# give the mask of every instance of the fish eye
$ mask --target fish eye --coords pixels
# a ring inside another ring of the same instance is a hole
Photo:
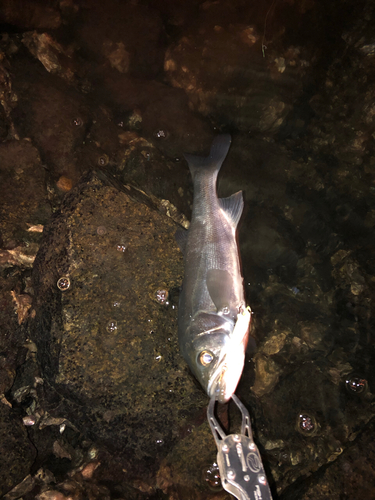
[[[214,356],[209,350],[205,350],[201,351],[198,357],[200,364],[205,367],[212,363]]]

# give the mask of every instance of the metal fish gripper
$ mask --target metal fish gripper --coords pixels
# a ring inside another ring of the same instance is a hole
[[[254,442],[252,433],[249,413],[245,407],[234,394],[232,399],[241,412],[242,418],[241,433],[226,435],[215,417],[214,413],[216,400],[211,398],[207,411],[208,421],[215,439],[218,451],[217,459],[223,488],[239,500],[272,500],[272,496],[258,449]]]

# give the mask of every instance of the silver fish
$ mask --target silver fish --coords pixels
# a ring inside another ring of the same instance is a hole
[[[179,230],[176,234],[176,240],[184,254],[185,274],[179,304],[179,316],[178,321],[180,350],[192,371],[210,398],[214,398],[221,402],[227,402],[234,392],[242,373],[250,323],[250,309],[246,307],[236,237],[236,229],[243,210],[243,199],[241,190],[227,198],[217,198],[216,183],[218,173],[230,147],[231,139],[229,135],[220,135],[214,139],[208,158],[189,155],[185,155],[194,183],[194,197],[191,223],[187,231]]]

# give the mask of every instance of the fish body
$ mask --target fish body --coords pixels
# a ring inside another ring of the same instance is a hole
[[[231,139],[229,135],[220,135],[215,138],[211,148],[210,155],[206,158],[185,154],[193,178],[194,186],[194,197],[191,223],[187,231],[177,233],[176,238],[184,254],[185,274],[179,304],[179,342],[181,351],[192,371],[210,397],[222,402],[228,401],[234,392],[242,373],[248,337],[250,318],[250,310],[246,308],[236,236],[236,229],[243,210],[243,201],[242,192],[238,192],[227,198],[218,199],[216,191],[217,175],[230,147]]]

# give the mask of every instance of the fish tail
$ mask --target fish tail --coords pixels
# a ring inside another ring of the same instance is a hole
[[[200,171],[218,173],[227,155],[231,142],[231,136],[228,134],[221,134],[214,138],[211,148],[210,153],[208,157],[204,157],[186,154],[184,156],[188,163],[191,174],[194,180],[196,174]]]

